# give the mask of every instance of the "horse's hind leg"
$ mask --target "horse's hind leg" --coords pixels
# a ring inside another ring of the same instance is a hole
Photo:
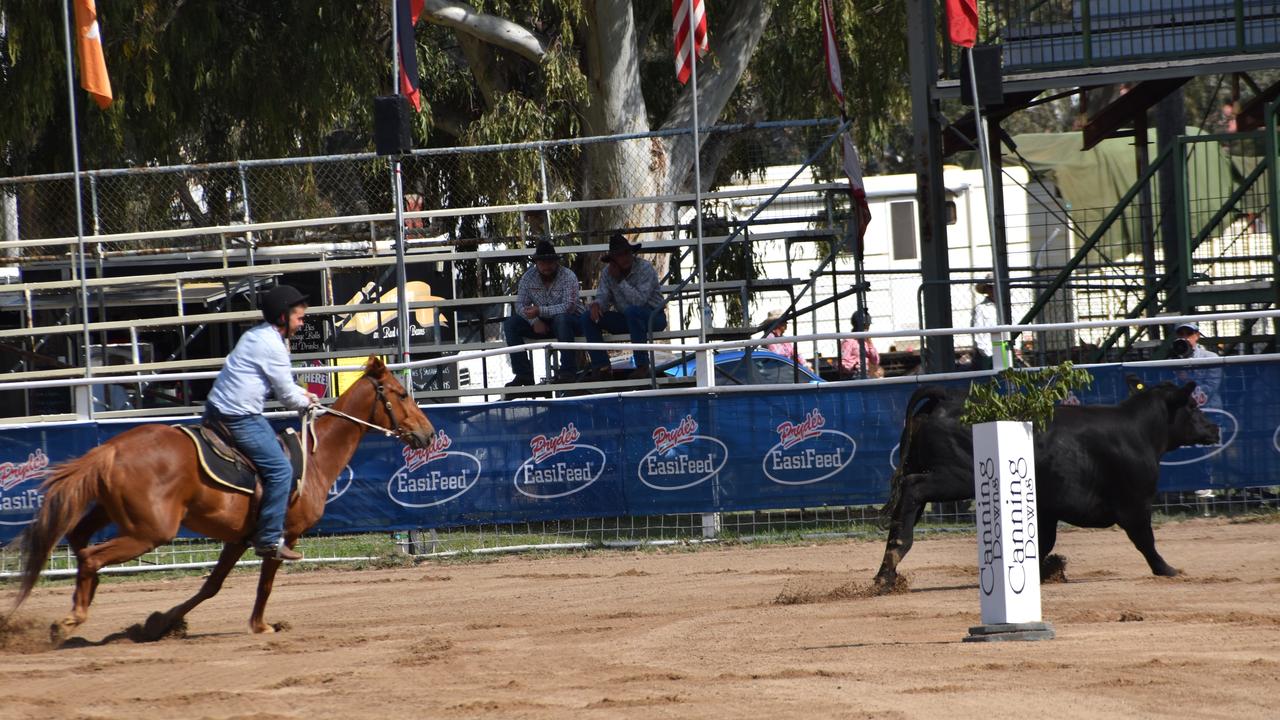
[[[148,638],[153,640],[161,638],[199,604],[217,594],[220,590],[225,579],[247,549],[247,545],[236,543],[226,543],[215,567],[195,595],[164,613],[158,613],[147,621],[146,629]]]
[[[77,577],[73,597],[73,606],[72,617],[79,616],[81,623],[87,616],[88,608],[94,599],[99,579],[97,574],[88,575],[82,574],[78,569],[83,566],[83,552],[94,534],[111,522],[104,508],[96,504],[66,536],[69,545],[77,560]]]
[[[77,551],[78,564],[75,595],[71,614],[51,626],[51,637],[55,642],[61,640],[72,630],[84,622],[88,616],[88,609],[98,581],[97,574],[102,567],[131,560],[156,547],[156,543],[149,540],[125,536],[121,536]]]

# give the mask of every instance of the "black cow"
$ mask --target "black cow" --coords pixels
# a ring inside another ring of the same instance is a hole
[[[1161,455],[1181,446],[1219,443],[1221,431],[1200,410],[1192,396],[1196,383],[1179,386],[1166,383],[1139,389],[1119,405],[1058,407],[1048,429],[1035,435],[1039,551],[1042,573],[1047,573],[1045,563],[1054,546],[1058,520],[1086,528],[1120,525],[1157,575],[1172,576],[1178,573],[1156,552],[1150,518],[1159,472]],[[894,477],[890,500],[882,511],[890,527],[884,558],[874,582],[883,592],[892,589],[897,581],[897,567],[912,545],[914,527],[927,503],[971,499],[974,495],[971,429],[959,421],[964,395],[935,385],[919,388],[910,398],[900,445],[901,467]]]

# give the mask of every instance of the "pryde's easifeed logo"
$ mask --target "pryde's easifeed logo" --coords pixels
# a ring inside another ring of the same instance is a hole
[[[577,443],[581,436],[572,422],[554,436],[538,435],[532,438],[529,443],[532,453],[518,468],[513,479],[516,490],[522,494],[532,498],[549,499],[567,496],[587,488],[599,478],[603,471],[606,461],[605,453],[595,446]]]
[[[25,488],[18,488],[25,483],[42,479],[48,474],[49,460],[43,449],[38,448],[21,461],[0,463],[0,525],[26,525],[33,521],[35,512],[41,507],[43,496],[34,484]]]
[[[814,407],[799,424],[784,420],[776,429],[780,441],[767,451],[762,460],[762,467],[766,476],[774,482],[786,485],[801,485],[815,483],[835,475],[850,464],[856,451],[856,442],[849,436],[836,430],[824,429],[826,418]]]
[[[654,448],[639,461],[637,474],[641,482],[650,488],[667,491],[684,489],[695,486],[709,479],[722,469],[728,459],[728,450],[724,443],[714,437],[697,435],[698,425],[691,415],[686,415],[676,428],[655,427],[652,433]]]
[[[402,452],[405,463],[390,479],[387,491],[390,498],[401,506],[419,508],[437,506],[457,498],[475,486],[481,472],[481,464],[478,458],[468,453],[451,450],[452,440],[444,430],[438,430],[426,448],[418,449],[403,447]]]

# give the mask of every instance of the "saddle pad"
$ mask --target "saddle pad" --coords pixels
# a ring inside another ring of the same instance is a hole
[[[253,495],[258,482],[257,470],[247,459],[228,456],[225,452],[211,444],[198,427],[175,426],[189,436],[195,445],[201,467],[214,482],[236,492]],[[305,458],[302,451],[300,437],[293,429],[287,429],[277,437],[286,451],[292,467],[293,493],[300,492],[301,480],[305,471]]]

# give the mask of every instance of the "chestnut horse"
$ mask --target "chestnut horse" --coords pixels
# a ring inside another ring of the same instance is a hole
[[[126,431],[80,457],[57,466],[42,486],[46,496],[41,510],[24,537],[25,566],[15,610],[29,594],[57,541],[65,535],[78,560],[72,614],[52,625],[51,634],[56,642],[85,621],[99,581],[98,571],[105,566],[125,562],[173,540],[180,526],[226,543],[215,567],[195,596],[146,622],[147,633],[155,639],[163,635],[198,604],[214,595],[247,548],[256,519],[250,516],[250,497],[215,485],[201,469],[193,443],[186,434],[169,425],[149,424]],[[283,541],[290,547],[321,518],[330,488],[355,451],[368,426],[336,414],[324,414],[314,424],[315,441],[301,493],[293,497],[286,516]],[[331,409],[385,429],[413,448],[426,447],[435,429],[377,356],[369,358],[362,377],[337,399]],[[273,630],[262,618],[281,560],[263,560],[250,627],[255,634]],[[91,535],[114,522],[120,531],[110,540],[88,546]]]

